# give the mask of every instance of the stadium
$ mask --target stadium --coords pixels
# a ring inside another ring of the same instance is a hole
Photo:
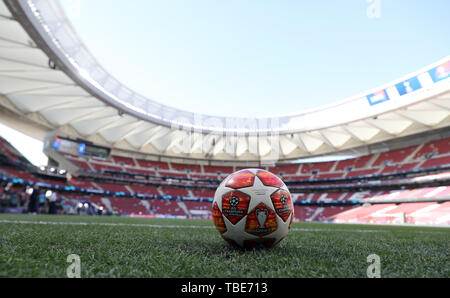
[[[0,123],[43,142],[43,151],[48,158],[48,165],[34,165],[6,139],[0,137],[0,228],[2,236],[0,277],[66,277],[67,255],[78,254],[82,262],[81,277],[366,277],[369,255],[380,255],[382,277],[449,277],[450,211],[450,56],[443,57],[414,72],[346,99],[304,111],[271,117],[229,117],[195,113],[167,105],[139,94],[118,80],[101,65],[79,37],[57,0],[0,0]],[[293,201],[292,228],[286,239],[274,248],[241,250],[234,248],[224,241],[214,227],[212,203],[218,186],[231,174],[248,168],[266,170],[280,177],[289,189]],[[37,193],[36,203],[29,199]]]

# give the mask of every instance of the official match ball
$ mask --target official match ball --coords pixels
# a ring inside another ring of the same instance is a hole
[[[271,247],[277,244],[286,237],[293,221],[294,215],[294,209],[289,190],[281,179],[275,175],[267,171],[259,169],[245,169],[234,173],[225,178],[216,190],[212,207],[212,215],[215,226],[225,240],[232,245],[245,248],[266,247]]]

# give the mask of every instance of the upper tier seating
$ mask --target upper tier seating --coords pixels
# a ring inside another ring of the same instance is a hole
[[[418,150],[413,159],[416,160],[421,158],[428,154],[432,154],[439,155],[447,154],[449,153],[450,143],[450,138],[440,140],[426,143]]]
[[[292,164],[288,165],[284,164],[263,168],[283,177],[284,180],[317,179],[354,177],[367,175],[393,173],[421,168],[432,167],[450,164],[450,137],[443,140],[432,141],[422,145],[411,146],[404,148],[339,161]],[[198,165],[167,162],[153,161],[113,155],[110,160],[104,160],[94,159],[86,160],[81,157],[65,154],[66,158],[73,162],[81,169],[101,172],[106,170],[130,172],[179,178],[214,179],[222,179],[232,172],[247,168],[243,166],[224,166]]]
[[[135,167],[136,165],[136,164],[133,158],[120,156],[112,156],[113,159],[116,164],[129,165],[127,166]]]
[[[441,157],[437,156],[427,160],[423,163],[422,163],[421,167],[424,168],[437,166],[446,165],[450,164],[450,155],[449,155]]]
[[[102,189],[106,191],[119,192],[123,192],[128,193],[131,192],[127,190],[125,186],[118,184],[114,184],[99,182],[95,183]]]
[[[172,169],[175,171],[183,172],[187,171],[195,173],[200,173],[202,172],[201,167],[200,165],[182,164],[175,163],[171,163]]]
[[[326,173],[331,172],[331,170],[336,162],[332,161],[334,162],[324,162],[316,163],[302,164],[301,171],[302,174],[310,174],[314,172],[322,173]]]
[[[152,161],[148,160],[136,159],[137,162],[140,167],[143,168],[153,169],[155,168],[159,170],[169,170],[169,166],[168,163],[164,162]]]
[[[233,173],[233,167],[221,166],[203,166],[205,174],[206,173],[212,173],[216,174],[220,172],[220,173],[225,174],[229,174]]]
[[[420,163],[418,162],[414,162],[410,163],[400,164],[389,166],[385,166],[381,172],[380,173],[380,174],[389,173],[393,173],[401,171],[405,171],[412,170]]]
[[[402,149],[392,150],[388,152],[381,153],[371,166],[373,167],[377,167],[386,163],[392,163],[394,164],[403,163],[406,159],[408,157],[417,149],[417,146],[412,146],[410,147],[404,148]]]
[[[158,195],[159,193],[156,187],[152,186],[142,185],[129,185],[129,188],[135,193],[145,194],[150,195]]]
[[[292,175],[297,174],[297,173],[299,169],[299,165],[297,164],[293,165],[281,165],[273,167],[270,168],[270,171],[278,175],[281,173],[283,173],[283,175]]]
[[[335,166],[335,171],[344,171],[350,168],[355,169],[359,169],[366,168],[368,163],[373,157],[373,155],[368,155],[360,157],[338,161],[336,167]]]

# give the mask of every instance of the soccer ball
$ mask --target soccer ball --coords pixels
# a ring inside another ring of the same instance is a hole
[[[267,171],[259,169],[245,169],[234,173],[225,178],[216,190],[212,207],[212,215],[215,226],[223,238],[232,245],[246,248],[263,247],[271,247],[279,243],[287,234],[292,224],[294,216],[294,209],[290,193],[283,181],[275,175]]]

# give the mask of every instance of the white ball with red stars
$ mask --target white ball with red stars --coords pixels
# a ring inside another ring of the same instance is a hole
[[[235,246],[248,248],[259,247],[271,247],[277,244],[286,237],[293,221],[294,215],[294,209],[289,190],[281,179],[275,175],[267,171],[260,169],[245,169],[234,173],[225,178],[216,190],[214,198],[212,214],[215,226],[225,240]]]

